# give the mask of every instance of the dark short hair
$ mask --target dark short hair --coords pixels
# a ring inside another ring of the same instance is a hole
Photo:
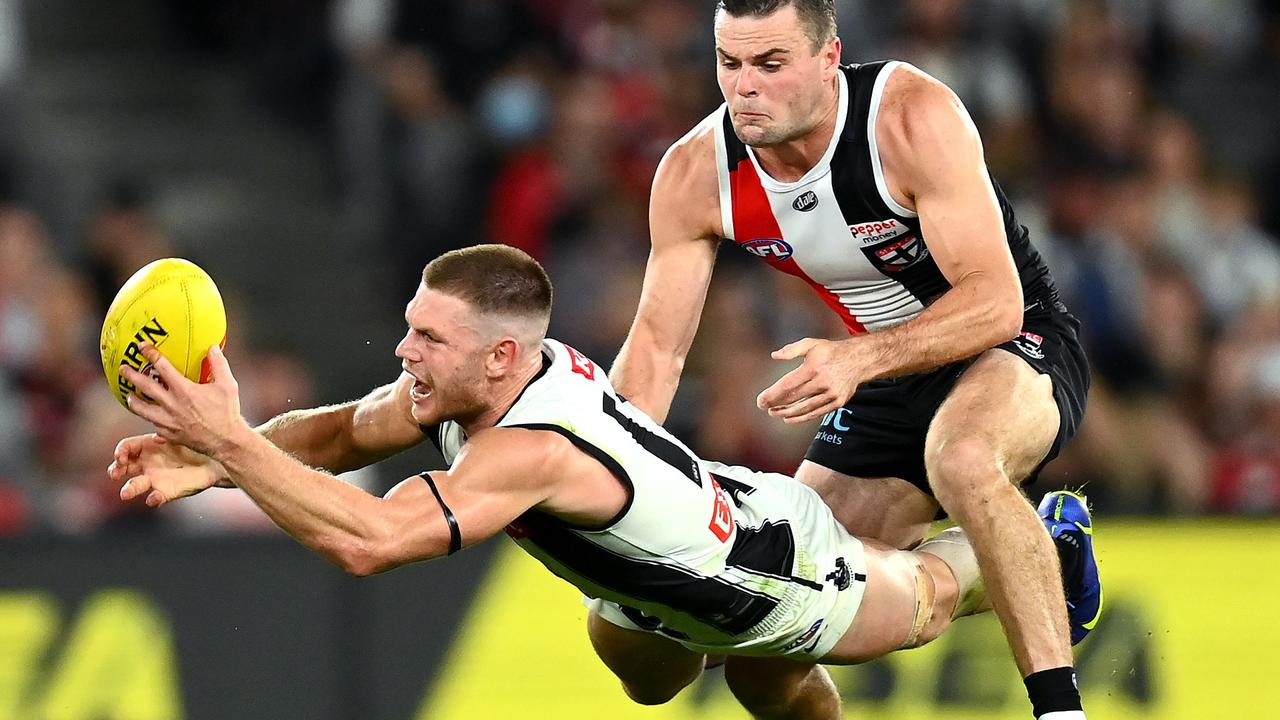
[[[717,11],[722,11],[732,17],[766,17],[789,5],[794,6],[807,36],[813,44],[815,51],[836,35],[837,30],[834,0],[718,0]]]
[[[543,267],[533,258],[521,250],[510,246],[498,244],[484,244],[449,251],[432,260],[423,270],[423,282],[428,288],[462,299],[483,313],[526,315],[544,318],[549,316],[552,302],[552,285]]]

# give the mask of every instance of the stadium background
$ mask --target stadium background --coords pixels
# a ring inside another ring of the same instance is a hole
[[[711,3],[679,0],[189,0],[0,0],[0,720],[225,718],[738,717],[716,672],[665,709],[633,708],[589,653],[576,594],[499,538],[456,558],[361,581],[345,578],[280,535],[234,491],[216,491],[159,512],[119,504],[103,472],[116,439],[144,429],[109,397],[93,350],[105,304],[125,277],[152,258],[180,254],[203,264],[222,285],[231,316],[230,356],[250,419],[355,396],[394,377],[402,309],[424,261],[444,249],[487,240],[519,245],[545,262],[558,287],[554,333],[607,365],[631,320],[646,255],[645,199],[660,152],[718,103],[710,38]],[[1082,686],[1093,718],[1237,718],[1275,703],[1280,627],[1273,614],[1280,550],[1280,340],[1280,8],[1261,0],[837,0],[846,60],[905,58],[952,84],[981,126],[988,157],[1084,327],[1096,380],[1082,434],[1033,491],[1084,484],[1097,507],[1111,614],[1079,652]],[[789,472],[811,434],[769,422],[750,402],[779,373],[767,351],[797,337],[840,333],[808,292],[725,247],[670,427],[709,457]],[[836,674],[852,718],[1026,718],[1021,686],[993,622],[968,620],[934,646]],[[350,479],[376,492],[438,460],[426,449]]]

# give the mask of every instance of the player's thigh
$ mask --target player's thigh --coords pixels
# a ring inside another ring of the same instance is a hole
[[[703,671],[705,656],[687,649],[669,638],[653,633],[621,627],[605,619],[593,610],[588,617],[588,633],[594,649],[602,661],[623,683],[629,695],[641,702],[664,702],[690,683]]]
[[[937,482],[954,482],[957,476],[982,464],[996,462],[1005,477],[1016,483],[1023,482],[1048,454],[1058,434],[1060,417],[1050,376],[1041,373],[1013,354],[995,347],[983,353],[965,370],[935,414],[926,436],[925,459],[934,491],[938,492]]]
[[[806,459],[800,466],[796,474],[797,480],[818,492],[837,519],[852,535],[861,538],[871,538],[901,549],[913,547],[922,540],[939,507],[935,499],[904,479],[888,477],[868,478],[846,475]]]

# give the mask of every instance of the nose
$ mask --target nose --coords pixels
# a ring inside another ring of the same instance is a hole
[[[738,95],[744,97],[756,97],[759,93],[757,80],[754,69],[748,66],[743,66],[738,71],[735,80],[735,90]]]
[[[412,346],[412,340],[415,334],[410,329],[401,340],[396,347],[395,356],[403,360],[414,362],[421,360],[420,355]]]

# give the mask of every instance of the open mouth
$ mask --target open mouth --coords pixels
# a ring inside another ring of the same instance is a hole
[[[410,391],[411,401],[418,402],[424,400],[432,394],[433,388],[428,384],[420,381],[416,381]]]

